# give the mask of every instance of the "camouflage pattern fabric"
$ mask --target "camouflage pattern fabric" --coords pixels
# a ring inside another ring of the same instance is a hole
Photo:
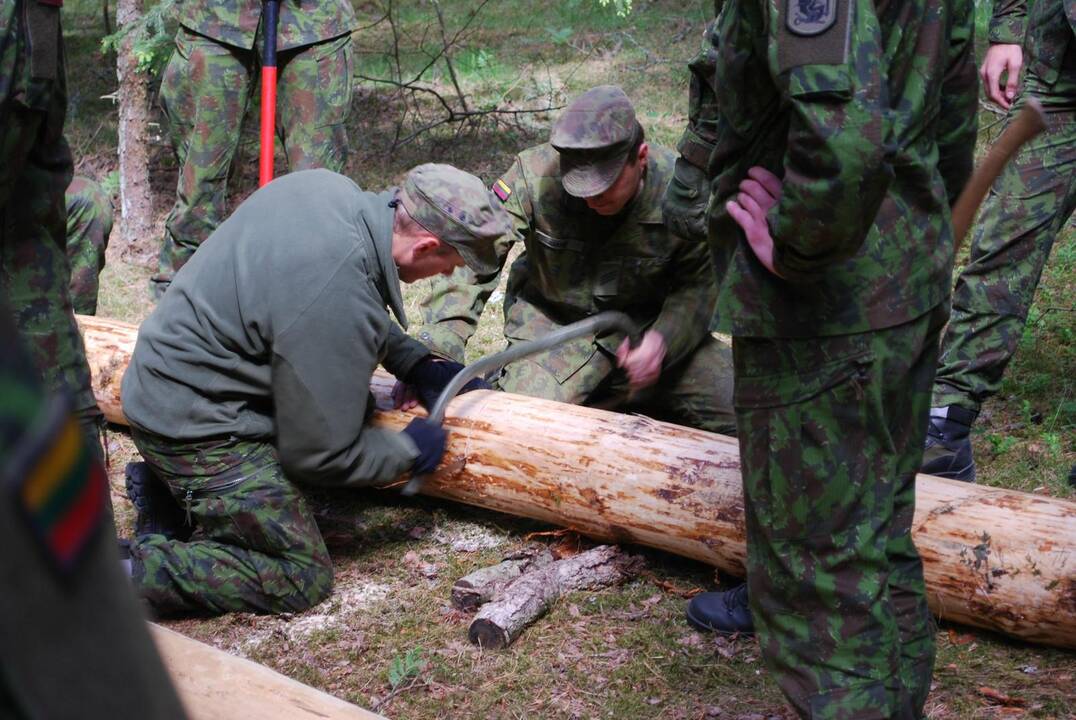
[[[180,168],[176,202],[167,218],[157,275],[151,279],[151,291],[159,298],[175,274],[225,217],[228,177],[239,144],[242,122],[259,82],[261,37],[253,50],[244,50],[215,41],[183,26],[176,34],[176,47],[162,78],[161,103],[169,124],[171,142]],[[288,171],[325,167],[338,173],[345,168],[348,150],[346,123],[351,108],[353,56],[350,34],[278,53],[277,134],[285,152]]]
[[[92,315],[96,313],[99,284],[99,275],[105,265],[105,254],[113,223],[113,212],[111,200],[98,183],[88,178],[76,176],[68,187],[65,194],[67,224],[66,229],[67,255],[70,268],[70,292],[74,313]]]
[[[671,151],[651,144],[644,188],[619,217],[605,218],[589,210],[584,200],[567,195],[561,184],[559,154],[548,144],[523,151],[494,187],[513,220],[513,231],[499,240],[495,249],[502,269],[513,243],[522,241],[526,249],[511,266],[504,305],[504,333],[509,343],[533,339],[609,308],[625,312],[642,327],[660,331],[668,347],[661,388],[671,391],[679,371],[699,384],[690,413],[682,405],[678,420],[714,431],[732,430],[727,358],[723,362],[717,341],[710,342],[706,327],[715,294],[704,243],[674,235],[662,223],[660,203],[673,168]],[[576,340],[505,368],[496,384],[505,390],[574,403],[599,402],[595,392],[624,384],[624,374],[615,367],[615,352],[624,335],[617,333]],[[420,303],[423,324],[414,335],[435,352],[461,362],[487,300],[498,285],[499,273],[478,277],[464,267],[447,279],[435,279],[429,296]],[[705,343],[713,363],[692,361],[692,355]],[[707,373],[686,372],[686,367],[709,368]],[[677,407],[672,393],[665,414]],[[691,393],[691,389],[681,385],[679,392]]]
[[[178,719],[186,717],[149,635],[138,604],[121,569],[115,534],[107,517],[107,475],[73,427],[67,404],[46,393],[13,327],[10,308],[0,299],[0,462],[0,588],[0,669],[0,717],[13,720],[48,720],[54,718],[144,718],[148,720]],[[36,497],[27,497],[28,487]]]
[[[135,445],[156,473],[164,480],[195,530],[189,542],[171,540],[162,535],[139,536],[131,547],[134,586],[158,613],[299,612],[317,604],[329,596],[334,578],[331,561],[307,501],[284,474],[271,443],[235,440],[178,443],[132,428]]]
[[[720,291],[714,324],[733,333],[735,392],[748,532],[748,579],[754,621],[767,665],[799,715],[805,718],[921,718],[932,671],[933,635],[919,560],[910,537],[916,472],[921,459],[937,339],[946,314],[954,244],[948,209],[970,175],[976,130],[977,79],[973,55],[973,2],[924,0],[877,6],[868,0],[834,3],[816,16],[817,4],[727,0],[707,38],[712,68],[699,68],[680,157],[703,168],[712,180],[708,211],[709,238]],[[763,166],[783,179],[782,195],[768,216],[777,277],[760,263],[725,208],[752,166]]]
[[[34,2],[5,2],[0,10],[0,141],[0,289],[15,317],[16,324],[50,392],[68,394],[92,446],[96,446],[101,415],[91,390],[90,377],[82,340],[73,316],[69,289],[69,272],[65,249],[65,216],[63,194],[72,177],[72,158],[62,130],[66,106],[66,86],[58,8]]]
[[[922,447],[939,335],[947,314],[943,306],[911,323],[881,331],[806,340],[734,338],[737,417],[745,497],[750,600],[756,632],[769,669],[801,718],[910,719],[920,717],[930,687],[934,656],[934,626],[926,600],[921,562],[911,537],[919,454],[906,449]]]
[[[1019,112],[1028,97],[1039,98],[1047,112],[1047,130],[1024,146],[995,183],[987,197],[972,236],[969,261],[957,278],[951,319],[943,340],[941,363],[934,385],[933,407],[955,405],[977,413],[985,400],[999,391],[1004,371],[1017,349],[1038,282],[1054,242],[1076,207],[1076,38],[1061,3],[1036,2],[1027,23],[1036,31],[1028,35],[1024,52],[1031,58],[1018,99],[1010,112],[1010,118]],[[1060,36],[1063,41],[1043,41]]]
[[[235,48],[250,50],[261,38],[260,27],[264,3],[260,0],[186,0],[179,4],[178,18],[181,25],[205,37]],[[358,24],[352,4],[343,0],[281,0],[278,24],[278,50],[284,51],[310,45],[347,34],[356,29]]]

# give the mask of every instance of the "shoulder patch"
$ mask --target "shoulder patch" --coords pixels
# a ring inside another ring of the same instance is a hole
[[[506,202],[513,192],[510,186],[502,179],[498,179],[493,185],[491,189],[494,194],[500,199],[502,203]]]
[[[785,0],[777,6],[783,16],[778,26],[777,55],[779,73],[795,67],[814,64],[833,65],[846,64],[848,56],[852,22],[854,18],[850,0]]]
[[[86,444],[79,424],[62,401],[54,401],[27,433],[8,466],[4,486],[13,496],[14,504],[49,564],[63,577],[77,569],[106,514],[107,480],[103,466]]]
[[[828,30],[835,24],[837,15],[837,0],[787,0],[787,6],[785,19],[788,30],[796,35],[807,36],[818,35]]]

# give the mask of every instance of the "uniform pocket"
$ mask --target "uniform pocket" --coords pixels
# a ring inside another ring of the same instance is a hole
[[[317,117],[318,127],[325,127],[344,123],[349,114],[353,96],[353,86],[354,62],[351,35],[346,35],[331,41],[317,45],[314,50],[317,69],[317,88],[316,93],[319,112]]]

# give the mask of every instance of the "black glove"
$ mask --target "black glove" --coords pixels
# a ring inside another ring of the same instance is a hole
[[[418,362],[404,379],[404,382],[414,388],[420,402],[427,410],[431,409],[448,383],[465,367],[461,364],[453,361],[435,359],[433,356],[428,356]],[[460,394],[480,389],[493,389],[484,379],[476,378],[463,385]]]
[[[668,228],[677,235],[686,239],[704,240],[707,236],[706,215],[710,192],[710,183],[703,170],[681,157],[676,160],[674,174],[667,187],[662,203],[663,218]]]
[[[418,446],[419,454],[411,468],[412,474],[423,475],[433,472],[438,465],[444,453],[446,442],[447,432],[439,425],[431,422],[424,418],[414,418],[402,431]]]

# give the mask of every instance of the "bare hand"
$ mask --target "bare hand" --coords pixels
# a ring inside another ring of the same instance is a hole
[[[411,410],[419,404],[417,396],[412,386],[397,380],[393,387],[391,394],[394,408],[404,410]]]
[[[760,262],[768,270],[776,275],[773,264],[774,245],[766,218],[767,214],[777,203],[781,195],[782,181],[775,175],[762,167],[754,166],[748,172],[748,178],[740,183],[740,191],[735,200],[728,201],[726,208],[733,219],[743,230],[749,245]]]
[[[638,346],[631,348],[629,339],[625,338],[617,349],[617,364],[626,371],[631,391],[637,391],[647,387],[656,382],[660,375],[663,361],[667,351],[664,339],[658,331],[648,330],[644,334]]]
[[[1022,64],[1022,50],[1020,44],[991,44],[985,56],[980,72],[984,90],[990,100],[1007,110],[1011,107],[1018,88],[1019,74]],[[1007,74],[1006,83],[1002,87],[1001,78],[1003,74]]]

